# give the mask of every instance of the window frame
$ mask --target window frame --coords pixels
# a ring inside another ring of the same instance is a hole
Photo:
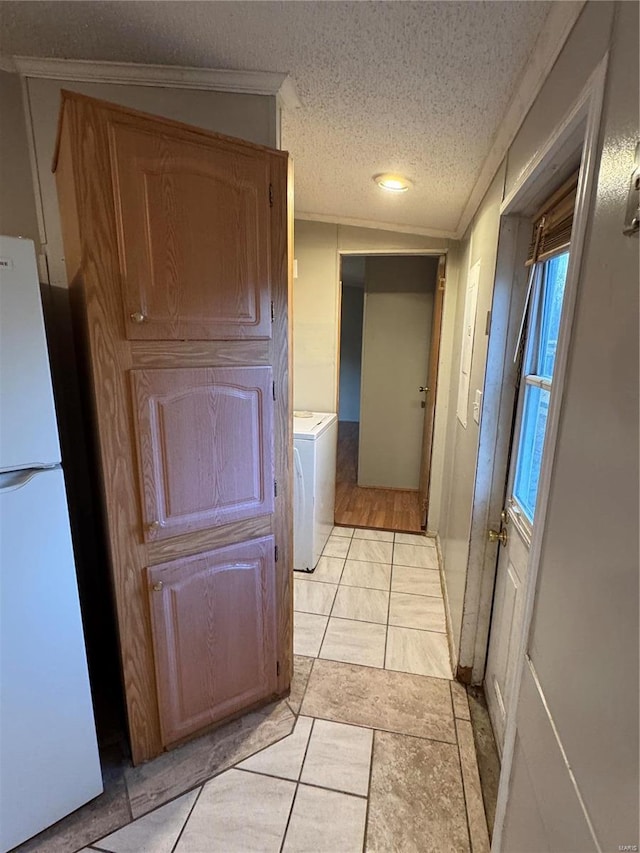
[[[571,245],[565,245],[543,259],[535,262],[534,266],[531,299],[524,329],[524,343],[521,366],[518,374],[517,407],[512,440],[512,453],[507,490],[508,498],[507,504],[513,519],[528,546],[531,542],[536,513],[534,508],[533,519],[529,519],[527,512],[514,491],[518,463],[521,447],[526,391],[527,387],[536,387],[549,392],[549,408],[551,407],[553,380],[532,371],[535,366],[543,324],[543,314],[547,264],[557,257],[566,254],[570,257]],[[559,326],[561,330],[565,313],[566,279],[563,296]],[[547,430],[546,425],[543,446],[543,458],[547,440]]]

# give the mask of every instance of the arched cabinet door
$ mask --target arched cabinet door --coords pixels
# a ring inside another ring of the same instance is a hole
[[[152,132],[117,121],[110,124],[109,139],[127,339],[152,340],[265,339],[271,337],[271,266],[269,232],[271,197],[268,157],[208,140],[202,144]]]
[[[169,744],[211,723],[255,702],[275,690],[277,671],[274,663],[275,627],[274,537],[264,537],[250,542],[216,549],[208,552],[148,568],[149,599],[154,639],[156,677],[161,728],[164,743]]]
[[[274,504],[272,371],[270,367],[248,367],[132,370],[142,505],[141,511],[143,534],[146,541],[153,541],[272,513]]]

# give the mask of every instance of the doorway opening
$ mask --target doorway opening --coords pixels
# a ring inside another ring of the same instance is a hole
[[[335,525],[418,533],[426,529],[430,464],[444,283],[444,256],[409,254],[365,254],[341,255],[338,435],[335,512]]]

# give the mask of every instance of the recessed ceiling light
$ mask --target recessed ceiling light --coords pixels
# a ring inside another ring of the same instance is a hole
[[[407,191],[411,187],[411,182],[406,178],[400,175],[391,173],[385,173],[374,176],[374,180],[378,186],[385,190],[398,193]]]

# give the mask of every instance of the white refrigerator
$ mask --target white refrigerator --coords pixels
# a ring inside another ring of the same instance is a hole
[[[0,237],[0,849],[3,853],[46,828],[103,791],[77,586],[34,247],[30,240]]]

